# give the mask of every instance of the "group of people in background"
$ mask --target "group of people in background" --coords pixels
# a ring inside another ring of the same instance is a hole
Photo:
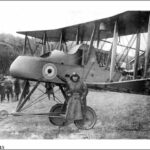
[[[18,101],[22,90],[23,90],[25,81],[21,81],[18,79],[12,79],[12,78],[8,76],[0,75],[0,101],[1,103],[5,100],[9,102],[12,101],[12,102],[14,101]],[[24,96],[24,97],[29,93],[30,83],[27,90],[26,88],[26,92]]]

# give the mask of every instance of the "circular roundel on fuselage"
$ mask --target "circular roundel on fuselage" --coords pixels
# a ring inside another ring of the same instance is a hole
[[[57,74],[57,69],[55,65],[51,63],[47,63],[49,64],[46,64],[43,66],[42,73],[45,79],[50,79],[50,80],[55,78]]]

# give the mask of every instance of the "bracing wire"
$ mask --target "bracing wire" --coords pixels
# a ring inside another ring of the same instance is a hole
[[[43,93],[43,94],[39,96],[34,100],[23,108],[21,109],[24,110],[30,107],[34,104],[35,104],[41,100],[40,97],[41,99],[42,95],[43,97],[45,93]],[[38,100],[39,98],[40,100]]]
[[[37,98],[23,108],[22,111],[26,110],[35,104],[43,100],[47,97],[47,95],[44,98],[40,99],[43,96],[47,93],[38,88],[38,90],[40,90],[43,94],[37,97]],[[60,100],[60,98],[57,97],[54,95],[53,100],[59,103],[62,103],[62,101]],[[61,90],[58,89],[54,93],[56,93]],[[55,98],[57,98],[55,99]],[[61,97],[62,98],[62,97]],[[56,100],[57,99],[57,100]]]

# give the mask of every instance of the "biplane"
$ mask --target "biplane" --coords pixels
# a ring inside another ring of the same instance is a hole
[[[68,100],[68,96],[65,90],[67,85],[56,76],[60,75],[65,78],[67,75],[71,75],[73,72],[77,72],[87,85],[89,89],[96,90],[105,90],[138,94],[149,95],[150,93],[150,80],[148,74],[150,51],[150,11],[128,11],[108,18],[100,19],[57,29],[33,31],[23,31],[17,33],[25,35],[25,42],[22,56],[18,56],[14,62],[10,65],[10,74],[14,77],[28,81],[36,81],[35,85],[25,99],[23,97],[27,83],[24,87],[16,111],[13,115],[23,115],[21,112],[25,106],[30,97],[41,83],[52,83],[55,87],[59,88],[65,100],[64,100],[63,104],[55,104],[48,113],[36,115],[47,115],[51,123],[57,126],[62,126],[62,118],[58,115],[65,112]],[[129,51],[131,49],[135,49],[134,66],[131,80],[120,81],[119,80],[123,72],[127,74],[130,71],[125,71],[121,69],[116,60],[118,46],[122,46]],[[90,129],[96,124],[96,115],[93,109],[87,106],[86,120],[74,122],[79,129]],[[40,56],[35,56],[31,47],[29,37],[35,38],[41,41],[42,47]],[[139,66],[139,58],[140,52],[146,53],[144,55],[143,75],[139,78],[138,74]],[[147,33],[147,41],[146,50],[144,51],[140,49],[140,39],[142,33]],[[104,52],[102,48],[99,51],[99,55],[97,55],[99,47],[102,42],[111,44],[110,52]],[[134,35],[126,46],[119,44],[120,37]],[[26,49],[28,43],[32,57],[30,56],[26,55]],[[50,44],[54,43],[57,45],[53,50]],[[101,65],[99,65],[97,56],[102,56],[100,59]],[[137,42],[135,48],[131,47],[133,42]],[[73,46],[69,46],[72,41]],[[108,41],[111,37],[112,42]]]

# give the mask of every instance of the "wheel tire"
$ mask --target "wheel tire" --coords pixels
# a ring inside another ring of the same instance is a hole
[[[95,112],[91,107],[87,106],[86,111],[86,116],[84,120],[75,120],[74,122],[76,126],[78,129],[87,130],[92,129],[96,123],[97,119],[96,113]]]
[[[0,119],[4,119],[8,117],[8,112],[5,110],[1,110],[0,113]]]
[[[59,118],[55,117],[57,118],[53,117],[54,118],[50,117],[49,118],[50,123],[51,123],[56,126],[63,126],[64,120],[65,119]],[[50,109],[50,113],[55,112],[56,113],[60,113],[62,108],[63,104],[57,104],[55,105]]]

